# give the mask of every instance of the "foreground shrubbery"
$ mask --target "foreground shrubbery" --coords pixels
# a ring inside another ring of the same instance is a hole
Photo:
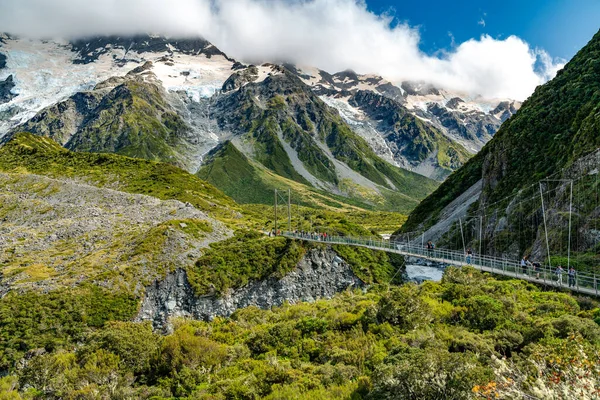
[[[240,310],[229,319],[219,318],[211,322],[176,320],[172,334],[165,336],[152,332],[150,325],[127,322],[106,322],[102,328],[77,329],[77,341],[66,339],[50,348],[30,350],[23,359],[11,366],[11,375],[0,380],[6,398],[88,398],[303,399],[371,398],[418,399],[518,398],[528,395],[537,398],[597,398],[600,387],[599,363],[600,327],[594,320],[600,314],[593,301],[579,302],[567,294],[544,292],[525,282],[496,280],[473,270],[450,268],[441,283],[427,282],[419,286],[411,284],[391,288],[377,287],[368,293],[350,292],[311,304],[286,305],[269,311],[251,308]],[[69,333],[70,320],[65,320],[63,329]]]

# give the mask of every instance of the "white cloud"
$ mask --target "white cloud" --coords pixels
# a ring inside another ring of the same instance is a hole
[[[492,97],[509,97],[524,100],[536,86],[551,78],[562,65],[556,62],[544,51],[532,48],[524,41],[514,36],[501,40],[485,36],[475,38],[458,45],[448,52],[432,56],[424,54],[419,48],[420,37],[417,29],[403,23],[395,24],[389,15],[377,15],[368,11],[363,1],[345,0],[56,0],[0,0],[0,30],[19,35],[54,37],[77,37],[102,34],[128,34],[149,32],[172,35],[202,35],[231,56],[246,61],[287,61],[314,66],[333,72],[350,68],[362,73],[377,73],[394,80],[424,80],[446,88]]]

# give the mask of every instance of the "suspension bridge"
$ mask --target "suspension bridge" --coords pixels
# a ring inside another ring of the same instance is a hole
[[[566,269],[558,276],[556,270],[543,266],[535,268],[528,266],[524,268],[520,265],[520,261],[488,256],[476,255],[471,255],[468,263],[467,256],[464,252],[446,249],[429,249],[420,244],[416,244],[370,237],[332,236],[326,236],[286,231],[281,235],[289,238],[298,240],[331,244],[355,246],[399,254],[404,256],[421,258],[446,265],[462,266],[469,265],[481,271],[523,280],[556,288],[567,288],[574,292],[597,297],[599,293],[598,282],[600,278],[597,274],[581,273],[575,273],[574,282],[570,285]]]
[[[476,196],[482,202],[471,214],[467,210],[458,216],[450,214],[440,219],[445,222],[439,227],[434,226],[424,231],[399,233],[391,240],[380,237],[358,237],[342,236],[322,226],[318,231],[329,232],[327,236],[315,234],[312,218],[308,220],[300,215],[292,216],[291,190],[287,190],[287,199],[275,189],[275,231],[278,231],[278,204],[287,208],[287,231],[283,236],[300,240],[361,247],[425,259],[442,264],[460,266],[468,264],[479,270],[557,288],[565,288],[577,293],[598,296],[600,280],[600,149],[580,158],[569,166],[502,199],[495,199],[493,203],[485,203],[474,190],[470,197]],[[522,256],[533,256],[541,262],[522,268],[521,261]],[[441,245],[429,250],[424,244],[431,239]],[[569,278],[568,272],[571,265],[577,269],[574,277]],[[469,249],[476,250],[467,261],[467,254]],[[468,200],[459,198],[455,200],[461,205]],[[558,264],[564,267],[560,274],[557,270]],[[295,221],[296,231],[291,227]]]

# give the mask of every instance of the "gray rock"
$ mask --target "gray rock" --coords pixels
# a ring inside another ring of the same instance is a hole
[[[340,258],[331,248],[325,249],[312,249],[302,259],[294,270],[281,279],[272,278],[251,282],[246,286],[229,292],[219,297],[214,295],[196,296],[188,281],[186,271],[180,268],[161,281],[156,281],[146,289],[146,294],[136,321],[150,320],[157,329],[169,330],[168,319],[172,317],[183,317],[206,320],[210,320],[218,316],[229,316],[238,309],[250,306],[255,306],[265,309],[280,305],[286,302],[293,303],[305,301],[311,302],[321,298],[330,298],[336,294],[349,288],[362,288],[366,285],[355,275],[348,264]]]

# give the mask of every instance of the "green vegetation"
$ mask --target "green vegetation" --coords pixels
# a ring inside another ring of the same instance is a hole
[[[66,303],[69,307],[47,307],[49,295],[11,295],[10,302],[2,300],[3,321],[9,320],[10,336],[19,340],[1,342],[5,363],[32,349],[22,367],[9,366],[9,375],[0,379],[0,387],[13,398],[89,398],[300,399],[409,399],[422,398],[473,399],[534,397],[544,393],[546,398],[593,398],[600,387],[600,326],[592,319],[600,317],[596,302],[578,302],[566,294],[541,291],[531,284],[513,280],[500,281],[468,268],[449,268],[441,283],[410,284],[399,287],[376,287],[367,293],[353,292],[341,294],[333,299],[261,310],[251,307],[238,311],[229,319],[218,318],[211,322],[176,320],[173,332],[165,336],[152,332],[150,325],[127,322],[106,322],[107,310],[91,326],[81,312],[68,312],[79,303]],[[47,341],[36,334],[40,329],[29,317],[47,322],[61,340]],[[110,302],[103,309],[121,310],[111,316],[118,320],[133,311],[125,303]],[[42,307],[27,307],[30,301],[41,302]],[[26,310],[30,317],[15,309]]]
[[[77,151],[117,153],[122,155],[156,161],[167,162],[185,168],[188,164],[186,157],[188,145],[185,141],[185,133],[188,128],[182,118],[168,105],[160,86],[134,73],[130,73],[121,80],[113,79],[99,85],[99,89],[86,93],[79,93],[70,99],[44,110],[24,126],[23,130],[47,136],[56,140],[69,149]],[[75,122],[78,112],[83,122],[79,124]],[[116,86],[107,92],[104,87]],[[63,112],[68,108],[71,112]]]
[[[208,162],[198,171],[197,176],[222,190],[226,194],[242,204],[257,204],[272,205],[274,201],[274,188],[284,192],[291,188],[294,198],[294,202],[305,206],[344,213],[353,210],[365,213],[371,211],[391,215],[395,213],[375,210],[390,209],[400,213],[407,213],[417,204],[417,200],[395,190],[381,189],[382,194],[359,187],[349,187],[346,182],[340,182],[340,186],[350,197],[333,194],[283,177],[265,168],[257,162],[251,160],[235,147],[233,143],[227,141],[209,154]],[[403,218],[398,213],[396,218]],[[387,231],[392,231],[397,226]]]
[[[335,166],[313,140],[310,133],[314,128],[312,123],[306,114],[303,120],[308,132],[303,129],[289,117],[281,126],[283,138],[290,143],[291,147],[296,150],[299,158],[313,176],[325,182],[329,182],[334,184],[338,184],[338,178],[335,172]]]
[[[17,133],[11,140],[0,148],[0,171],[38,174],[56,178],[76,178],[96,186],[111,188],[126,192],[149,195],[163,200],[174,199],[190,203],[197,208],[210,213],[219,218],[227,220],[236,208],[235,202],[210,184],[172,165],[131,158],[110,154],[82,153],[66,150],[50,139],[26,133]]]
[[[305,253],[306,249],[301,242],[289,240],[282,237],[269,238],[260,233],[238,231],[233,238],[221,242],[213,243],[203,256],[198,259],[195,268],[188,269],[188,278],[197,295],[202,295],[215,292],[221,294],[230,288],[238,288],[244,286],[251,280],[258,280],[270,277],[282,278],[289,272],[294,269]]]
[[[350,207],[340,210],[334,208],[298,206],[294,204],[292,208],[292,217],[291,221],[293,230],[314,231],[326,231],[333,235],[348,235],[361,236],[378,235],[384,233],[390,233],[407,218],[403,215],[391,212],[369,211]],[[274,228],[274,207],[264,205],[251,204],[242,206],[245,215],[256,224],[251,228],[267,231]],[[280,207],[278,219],[279,227],[287,228],[287,206]]]
[[[305,178],[297,172],[293,166],[289,157],[277,135],[279,128],[278,121],[273,109],[267,109],[261,118],[252,121],[252,125],[249,130],[249,134],[256,140],[254,144],[255,158],[267,168],[278,175],[301,183],[308,184]],[[278,106],[275,110],[282,108]]]
[[[31,291],[23,293],[11,292],[0,300],[0,370],[12,369],[19,360],[29,351],[40,349],[51,352],[60,349],[71,348],[93,328],[102,328],[106,321],[124,321],[131,320],[137,312],[138,300],[126,293],[117,293],[92,285],[86,285],[75,289],[63,289],[46,293]]]
[[[195,267],[188,268],[188,278],[197,295],[214,294],[221,294],[232,288],[243,287],[252,280],[262,280],[268,278],[274,278],[281,279],[295,268],[307,251],[321,245],[300,242],[280,237],[269,238],[259,233],[248,231],[238,231],[233,238],[211,244],[209,249],[197,261]],[[402,257],[368,249],[339,246],[334,246],[334,250],[345,260],[349,263],[354,273],[366,284],[388,283],[404,262]],[[402,281],[402,274],[396,274],[394,282],[398,283]]]
[[[336,245],[332,247],[351,267],[354,273],[364,282],[368,284],[385,283],[393,284],[402,282],[403,278],[399,271],[403,270],[404,264],[404,258],[397,254],[381,252],[359,247],[343,246]]]
[[[415,231],[423,222],[427,228],[437,222],[441,210],[462,193],[481,179],[484,171],[484,195],[488,205],[511,195],[568,166],[576,159],[600,147],[600,124],[598,118],[600,107],[600,31],[550,82],[538,87],[517,113],[503,124],[492,140],[475,156],[451,176],[416,208],[402,229],[406,231]]]
[[[229,141],[227,141],[212,151],[208,156],[209,161],[198,171],[196,175],[221,189],[225,193],[240,203],[273,203],[273,189],[262,176],[260,168],[256,166]]]

